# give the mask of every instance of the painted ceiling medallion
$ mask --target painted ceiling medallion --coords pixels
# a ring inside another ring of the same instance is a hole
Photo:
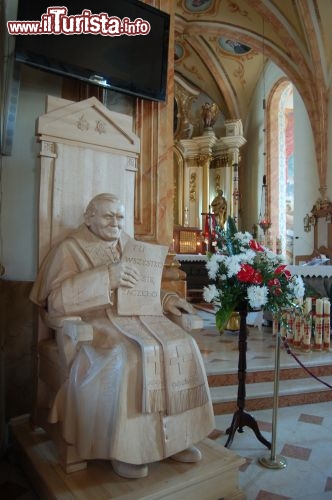
[[[205,12],[214,4],[214,0],[185,0],[183,3],[183,7],[187,10],[191,12],[196,12],[200,13],[201,12]]]
[[[175,51],[174,56],[175,62],[177,62],[181,60],[184,55],[184,49],[182,45],[177,42],[175,44]]]
[[[228,38],[220,37],[218,41],[220,47],[225,51],[230,54],[235,55],[241,55],[239,56],[246,54],[251,51],[251,48],[246,45],[243,44],[234,40]]]

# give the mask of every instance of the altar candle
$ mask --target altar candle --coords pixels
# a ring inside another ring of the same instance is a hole
[[[323,325],[323,303],[322,299],[317,299],[316,302],[315,328],[314,331],[314,349],[316,350],[320,350],[322,349]]]
[[[323,300],[323,344],[324,350],[330,350],[330,303],[329,299],[325,298]]]
[[[299,348],[301,346],[302,334],[302,327],[301,329],[302,323],[302,319],[300,315],[296,313],[294,321],[293,322],[293,344],[295,348]]]
[[[311,350],[311,344],[312,322],[312,301],[311,297],[307,297],[305,300],[304,305],[304,317],[302,320],[303,335],[302,336],[302,347],[303,351],[308,352]]]

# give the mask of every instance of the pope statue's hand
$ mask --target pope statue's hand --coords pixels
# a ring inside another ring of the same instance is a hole
[[[183,311],[189,313],[193,314],[194,312],[194,308],[184,299],[174,294],[172,294],[166,298],[163,304],[164,311],[172,313],[177,316],[181,316],[181,315]]]
[[[131,288],[136,284],[140,277],[139,273],[136,268],[130,265],[126,264],[119,263],[117,264],[113,264],[108,267],[110,284],[110,290],[115,289],[121,286]]]

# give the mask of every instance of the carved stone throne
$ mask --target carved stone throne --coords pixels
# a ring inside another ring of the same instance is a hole
[[[84,210],[92,197],[101,192],[116,193],[125,205],[126,213],[133,216],[126,217],[124,230],[133,237],[134,231],[134,198],[136,163],[140,147],[140,140],[132,131],[131,117],[110,111],[93,97],[81,102],[73,102],[48,96],[46,109],[46,113],[39,118],[37,124],[37,135],[41,145],[40,156],[41,160],[39,206],[39,265],[51,248],[82,223]],[[32,419],[32,424],[44,428],[58,446],[60,463],[67,473],[87,467],[86,462],[79,458],[74,447],[64,442],[59,431],[59,424],[48,424],[48,417],[50,406],[59,388],[68,376],[70,364],[81,343],[92,339],[92,328],[77,317],[50,323],[46,312],[41,311],[38,329],[38,381],[35,410]]]

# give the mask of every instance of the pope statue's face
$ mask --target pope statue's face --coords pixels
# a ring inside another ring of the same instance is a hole
[[[118,240],[123,226],[124,216],[124,208],[121,203],[114,201],[114,202],[107,200],[102,200],[97,204],[95,213],[89,220],[89,229],[98,237],[106,241],[111,241]]]

